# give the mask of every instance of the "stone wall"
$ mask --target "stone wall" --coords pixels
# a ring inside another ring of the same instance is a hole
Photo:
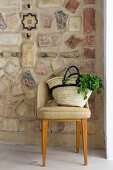
[[[52,73],[61,71],[63,69],[72,64],[77,65],[79,68],[81,73],[94,73],[98,75],[103,79],[103,60],[104,56],[103,43],[103,0],[29,0],[0,0],[0,141],[3,142],[30,144],[41,144],[41,133],[40,122],[37,118],[36,114],[37,110],[37,98],[36,94],[37,90],[37,86],[39,82],[49,77]],[[104,117],[103,106],[103,96],[92,95],[89,102],[92,113],[92,117],[88,122],[88,147],[95,147],[104,148],[104,128],[103,121]],[[49,123],[48,136],[48,145],[75,145],[75,134],[76,128],[75,123]]]

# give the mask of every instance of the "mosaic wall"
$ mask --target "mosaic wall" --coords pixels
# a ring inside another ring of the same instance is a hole
[[[68,66],[73,64],[79,67],[81,73],[95,73],[103,79],[103,23],[103,0],[29,0],[0,0],[0,140],[2,141],[15,143],[40,144],[41,140],[41,130],[40,122],[37,118],[36,114],[37,110],[37,98],[36,94],[37,90],[37,86],[39,82],[49,77],[52,73],[61,71],[66,69]],[[88,123],[88,143],[89,147],[104,147],[104,135],[103,120],[104,116],[103,107],[103,97],[94,95],[92,95],[89,102],[90,108],[92,112],[92,116]],[[53,145],[75,145],[75,136],[76,128],[75,123],[65,123],[49,123],[48,136],[48,144]]]

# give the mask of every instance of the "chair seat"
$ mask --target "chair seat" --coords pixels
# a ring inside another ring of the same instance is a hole
[[[74,107],[66,107],[60,106],[56,106],[54,107],[43,107],[38,110],[38,115],[39,119],[81,119],[90,118],[91,114],[90,110],[86,108]]]

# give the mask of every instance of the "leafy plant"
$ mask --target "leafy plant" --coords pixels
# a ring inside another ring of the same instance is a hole
[[[93,92],[95,92],[99,94],[101,93],[103,87],[101,78],[100,78],[94,74],[90,74],[86,75],[87,74],[81,74],[80,77],[80,82],[77,84],[78,88],[78,93],[79,95],[82,91],[84,94],[84,100],[87,99],[88,89],[89,89]],[[66,78],[65,80],[66,84],[68,82],[69,84],[69,80],[73,79],[73,77],[71,78]],[[59,77],[62,75],[58,73],[57,72],[55,76],[58,77]]]
[[[90,75],[82,74],[80,76],[80,81],[78,85],[77,86],[79,87],[78,90],[79,95],[81,92],[84,92],[84,100],[87,99],[88,89],[92,90],[93,92],[97,92],[99,95],[101,92],[103,87],[101,78],[100,78],[94,74],[88,74]]]

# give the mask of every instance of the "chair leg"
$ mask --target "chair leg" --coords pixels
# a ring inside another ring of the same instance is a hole
[[[47,137],[47,132],[48,124],[48,120],[42,120],[42,146],[43,160],[43,166],[45,166],[46,160],[46,151]]]
[[[81,121],[82,120],[76,122],[76,152],[79,153],[79,150],[80,140],[81,126]]]
[[[82,127],[83,131],[82,129],[83,133],[83,141],[84,155],[84,165],[87,166],[87,119],[83,119],[82,122]]]

